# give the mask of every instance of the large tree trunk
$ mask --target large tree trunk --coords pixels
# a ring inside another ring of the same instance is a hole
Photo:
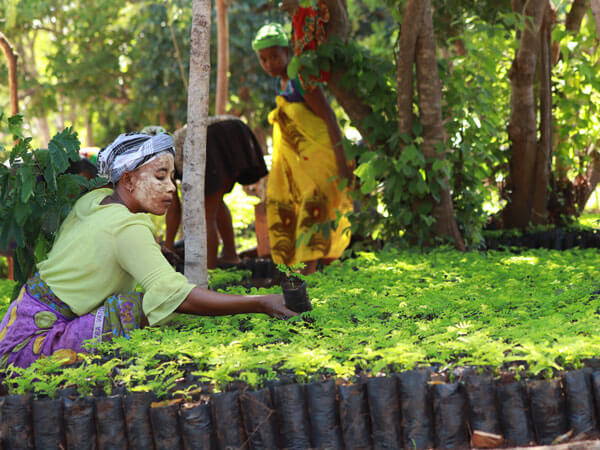
[[[508,182],[509,202],[503,211],[504,226],[509,228],[516,227],[524,228],[532,221],[539,223],[538,217],[532,214],[534,193],[536,189],[544,189],[544,186],[537,186],[536,171],[536,162],[538,150],[537,131],[535,84],[536,67],[540,48],[540,31],[546,10],[549,6],[548,0],[528,0],[525,6],[525,24],[521,37],[520,46],[518,50],[509,75],[511,80],[512,90],[511,104],[512,108],[511,117],[508,129],[509,138],[512,144],[511,150],[510,173]]]
[[[192,18],[188,107],[187,117],[188,121],[188,130],[184,146],[184,164],[182,186],[184,207],[183,212],[183,227],[185,238],[185,275],[191,282],[203,287],[207,287],[207,259],[206,224],[204,210],[204,183],[206,159],[206,138],[208,111],[210,71],[210,28],[211,0],[192,0]]]
[[[417,86],[419,101],[420,120],[423,126],[423,142],[421,146],[421,150],[428,161],[445,158],[444,153],[436,149],[441,146],[445,146],[446,135],[442,120],[442,90],[437,65],[435,39],[433,25],[433,11],[431,0],[410,0],[407,7],[411,7],[410,3],[422,2],[423,18],[416,44],[416,52]],[[432,212],[435,220],[434,231],[436,236],[448,238],[453,241],[457,249],[465,251],[465,245],[454,216],[453,204],[449,187],[449,179],[445,179],[440,183],[444,186],[440,192],[440,198],[434,205]],[[413,11],[418,11],[418,7],[413,6]],[[430,169],[428,176],[432,176]]]
[[[0,31],[0,47],[1,47],[7,62],[9,89],[11,109],[11,115],[15,115],[19,113],[18,98],[17,64],[18,57],[13,46],[4,34]]]
[[[228,15],[228,0],[217,0],[216,4],[217,14],[217,81],[216,88],[215,115],[221,115],[226,113],[229,89],[229,38]]]

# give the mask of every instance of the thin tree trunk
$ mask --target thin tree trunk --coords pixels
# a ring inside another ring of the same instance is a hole
[[[18,58],[11,43],[1,31],[0,34],[0,45],[7,61],[9,80],[9,89],[11,109],[11,115],[15,115],[19,113],[18,94],[17,69],[17,60]],[[14,280],[14,261],[11,255],[7,255],[8,273],[8,279]]]
[[[582,177],[583,185],[578,193],[577,212],[579,216],[583,212],[588,201],[600,182],[600,152],[596,150],[593,150],[590,156],[591,160],[584,177]],[[576,178],[576,188],[577,186],[577,180]]]
[[[553,146],[552,138],[553,130],[552,99],[552,86],[551,82],[552,62],[551,48],[552,44],[551,34],[553,22],[553,15],[551,8],[547,8],[543,24],[540,33],[539,75],[540,79],[539,93],[540,99],[540,137],[535,164],[535,177],[532,184],[533,189],[531,219],[532,224],[545,224],[548,220],[548,202],[551,166],[551,161]]]
[[[536,70],[537,57],[540,46],[540,29],[549,0],[528,0],[525,6],[525,26],[521,35],[521,42],[509,74],[511,80],[512,90],[511,104],[512,108],[511,117],[508,129],[509,138],[512,144],[511,150],[510,171],[508,187],[510,195],[509,202],[503,212],[504,225],[509,228],[514,227],[524,228],[530,223],[532,207],[532,182],[535,178],[537,147],[536,99],[534,86]]]
[[[167,13],[168,15],[167,20],[170,31],[171,40],[174,47],[176,59],[178,64],[180,74],[184,88],[188,91],[188,80],[187,80],[184,68],[183,60],[177,40],[177,39],[173,25],[171,15],[167,5]]]
[[[591,6],[593,14],[595,20],[597,37],[600,41],[600,0],[591,0]]]
[[[188,98],[188,130],[184,146],[184,164],[182,186],[184,207],[183,212],[183,227],[185,238],[185,275],[191,282],[203,287],[207,287],[207,255],[206,226],[204,200],[204,183],[206,159],[206,140],[209,94],[210,62],[210,40],[211,0],[192,0],[192,18],[189,83]]]
[[[215,114],[220,115],[225,114],[227,105],[229,89],[229,38],[228,15],[228,0],[216,0],[217,18],[217,81],[215,107]]]
[[[0,31],[0,45],[7,61],[9,89],[11,109],[11,115],[15,115],[19,113],[18,96],[17,66],[18,57],[13,46],[5,35]]]
[[[444,159],[444,153],[437,150],[441,146],[445,146],[446,137],[442,119],[442,90],[437,65],[435,41],[433,26],[433,11],[431,0],[412,0],[410,1],[421,1],[424,12],[416,47],[417,88],[419,97],[420,120],[423,126],[423,142],[421,148],[424,155],[430,161],[437,159]],[[432,213],[435,219],[434,230],[436,236],[447,237],[453,241],[457,249],[465,251],[465,244],[455,219],[452,199],[449,187],[449,180],[445,179],[441,181],[443,186],[440,192],[440,200],[434,204]]]
[[[567,16],[565,26],[567,31],[573,32],[577,32],[580,28],[582,21],[589,6],[589,0],[574,0],[571,8]]]
[[[91,147],[95,146],[94,145],[93,124],[93,110],[90,108],[86,117],[86,146]]]
[[[409,1],[404,12],[398,51],[397,60],[398,107],[399,121],[399,130],[401,134],[413,135],[413,118],[414,82],[413,71],[415,59],[416,45],[420,26],[423,21],[424,4],[420,1]]]

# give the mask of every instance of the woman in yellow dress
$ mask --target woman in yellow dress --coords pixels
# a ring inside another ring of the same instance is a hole
[[[288,78],[287,68],[290,58],[289,42],[286,34],[280,24],[267,24],[260,29],[251,44],[265,72],[278,80],[277,88],[276,107],[269,115],[269,121],[273,126],[273,158],[267,186],[267,218],[272,257],[275,262],[290,266],[303,261],[306,265],[304,273],[311,273],[315,271],[319,260],[326,264],[340,257],[350,241],[350,224],[345,214],[351,211],[352,205],[346,188],[341,189],[342,180],[350,181],[352,176],[344,154],[341,132],[334,113],[319,86],[303,86],[298,78]]]

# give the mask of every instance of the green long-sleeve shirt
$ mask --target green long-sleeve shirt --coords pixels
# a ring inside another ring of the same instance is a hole
[[[56,240],[46,259],[38,264],[38,269],[43,280],[52,288],[53,292],[77,314],[82,316],[100,306],[106,298],[114,294],[130,292],[138,282],[144,289],[143,310],[152,326],[166,319],[183,302],[194,286],[181,274],[175,271],[164,258],[153,236],[153,225],[148,214],[130,212],[124,205],[118,204],[99,205],[101,201],[113,191],[109,189],[98,189],[86,194],[79,199],[61,226]]]

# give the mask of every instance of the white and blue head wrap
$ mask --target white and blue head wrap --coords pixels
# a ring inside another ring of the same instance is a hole
[[[112,183],[116,184],[125,172],[130,172],[153,159],[164,152],[168,152],[174,155],[174,149],[173,138],[164,132],[153,136],[146,134],[136,133],[120,134],[110,145],[100,151],[98,155],[98,166],[99,174],[109,179]]]

